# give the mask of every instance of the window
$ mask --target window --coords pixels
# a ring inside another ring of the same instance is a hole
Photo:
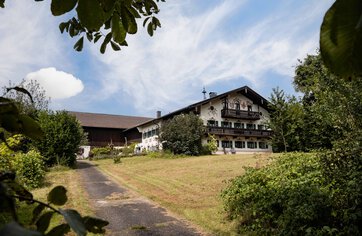
[[[252,106],[250,105],[247,106],[248,110],[248,111],[252,111]]]
[[[265,128],[265,126],[263,125],[258,125],[258,129],[260,130],[264,130]]]
[[[225,148],[232,148],[232,141],[227,141],[223,140],[222,143],[222,147]]]
[[[240,103],[238,102],[235,103],[235,108],[236,110],[240,110]]]
[[[234,124],[234,128],[241,128],[241,123],[235,122]]]
[[[254,124],[246,124],[246,128],[249,129],[256,129],[256,125]]]
[[[268,144],[265,142],[259,142],[259,148],[262,149],[268,149]]]
[[[235,148],[245,148],[245,142],[243,141],[235,141]]]
[[[152,137],[152,131],[148,131],[147,134],[147,138]]]
[[[223,121],[221,121],[221,127],[224,127],[231,128],[231,122]]]
[[[218,121],[212,120],[208,120],[207,123],[208,126],[217,127],[218,125]]]
[[[247,147],[250,149],[256,149],[257,147],[257,143],[252,141],[248,141],[250,142],[247,142]]]
[[[154,136],[156,135],[156,130],[154,128],[151,132],[151,135]]]
[[[147,133],[145,131],[143,134],[143,139],[147,138]]]

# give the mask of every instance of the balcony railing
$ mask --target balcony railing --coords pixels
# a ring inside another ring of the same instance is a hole
[[[240,119],[255,120],[259,120],[260,118],[260,114],[259,112],[247,111],[232,109],[222,109],[221,112],[221,117],[224,118],[233,118]]]
[[[235,128],[217,127],[207,126],[206,129],[208,133],[218,135],[222,135],[239,136],[258,137],[270,137],[272,133],[272,131],[268,130],[261,130],[247,129]]]

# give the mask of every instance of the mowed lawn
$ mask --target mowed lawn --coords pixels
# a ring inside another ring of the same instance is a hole
[[[101,160],[95,162],[100,170],[121,184],[153,200],[177,215],[183,217],[197,225],[205,231],[214,235],[231,235],[236,234],[233,225],[225,219],[220,192],[227,185],[227,181],[244,173],[243,167],[248,166],[256,167],[264,165],[270,156],[270,154],[242,154],[238,155],[219,155],[173,159],[165,159],[145,157],[141,157],[123,158],[121,163],[115,165],[111,159]]]
[[[95,216],[94,211],[95,210],[91,208],[87,194],[83,187],[81,183],[81,177],[79,173],[74,169],[70,169],[65,167],[55,167],[46,173],[44,186],[42,188],[38,188],[31,191],[35,199],[47,202],[47,195],[53,187],[60,185],[66,187],[68,200],[66,205],[59,207],[64,209],[68,208],[75,209],[83,216],[90,215]],[[28,205],[24,203],[23,205],[24,207],[22,211],[19,211],[20,217],[19,215],[20,221],[27,225],[31,221],[33,208],[36,206],[34,205]],[[49,229],[59,224],[64,222],[63,217],[57,214],[55,214],[52,218]],[[73,232],[66,234],[69,235],[77,235]],[[88,234],[91,235],[96,235],[94,234]],[[57,206],[54,207],[58,208]]]

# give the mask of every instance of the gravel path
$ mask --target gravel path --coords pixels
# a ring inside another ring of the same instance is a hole
[[[82,176],[83,184],[96,211],[96,216],[107,220],[111,223],[107,227],[107,235],[134,235],[141,236],[145,235],[170,236],[194,236],[202,234],[190,226],[185,222],[170,216],[164,208],[157,206],[144,197],[138,195],[117,184],[109,179],[90,163],[86,161],[78,161],[78,169]]]

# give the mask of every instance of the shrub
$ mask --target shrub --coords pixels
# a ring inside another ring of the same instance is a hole
[[[260,169],[251,168],[247,168],[244,175],[236,178],[230,182],[227,188],[221,194],[224,202],[224,206],[230,219],[238,220],[240,233],[249,231],[259,234],[292,234],[301,235],[309,233],[316,234],[320,233],[325,230],[324,226],[328,225],[328,219],[331,213],[331,201],[328,188],[323,185],[322,171],[319,160],[315,155],[295,153],[286,154],[277,159],[270,165]]]
[[[200,155],[202,150],[201,140],[204,134],[204,130],[203,121],[197,116],[192,113],[188,114],[184,114],[178,115],[174,117],[170,120],[164,123],[161,128],[160,140],[165,150],[169,150],[175,154],[196,155]]]
[[[96,147],[91,149],[91,153],[92,153],[94,157],[104,155],[110,155],[112,150],[112,148],[110,147]]]
[[[57,165],[58,164],[73,167],[75,163],[76,159],[76,154],[79,148],[80,144],[84,138],[84,134],[83,130],[81,126],[74,116],[65,111],[59,111],[55,112],[39,112],[39,122],[44,134],[43,138],[35,142],[36,147],[44,157],[46,165],[49,166]]]
[[[45,171],[45,166],[43,161],[43,157],[39,153],[34,150],[32,150],[27,153],[17,153],[12,161],[12,165],[20,182],[24,184],[26,187],[33,188],[40,187],[44,179]]]

